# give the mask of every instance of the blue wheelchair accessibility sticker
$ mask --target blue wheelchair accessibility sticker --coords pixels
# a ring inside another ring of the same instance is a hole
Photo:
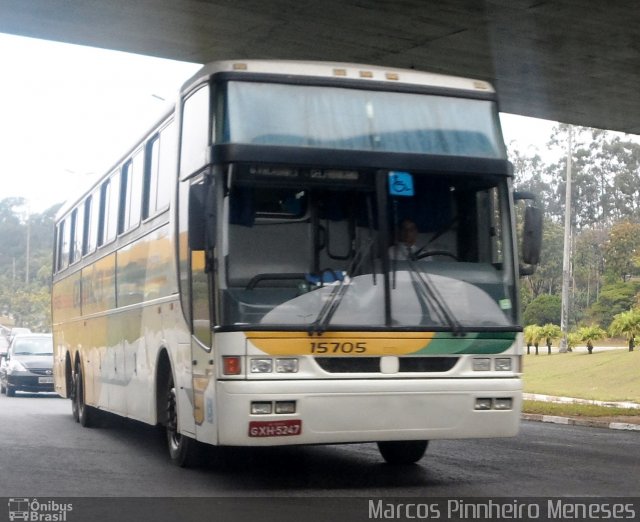
[[[389,182],[389,194],[392,196],[400,196],[409,197],[414,196],[414,187],[412,174],[400,171],[390,171],[388,176]]]

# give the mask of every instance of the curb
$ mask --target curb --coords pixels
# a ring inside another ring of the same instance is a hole
[[[523,413],[520,418],[524,420],[569,425],[592,427],[621,430],[640,431],[640,425],[636,424],[623,423],[571,418],[556,416],[537,414],[531,414]]]

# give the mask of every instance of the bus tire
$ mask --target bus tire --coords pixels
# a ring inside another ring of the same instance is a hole
[[[390,464],[401,465],[412,464],[420,460],[424,455],[428,446],[428,441],[424,440],[416,441],[382,441],[377,443],[379,451],[386,462]]]
[[[15,388],[7,384],[6,389],[6,395],[9,397],[15,397],[15,392],[16,394]]]
[[[169,373],[165,390],[166,406],[166,431],[167,445],[171,462],[180,467],[194,467],[200,462],[202,451],[202,447],[200,443],[194,439],[179,433],[178,426],[177,397],[174,383],[171,371]]]
[[[84,427],[91,427],[95,424],[96,411],[93,407],[86,405],[84,397],[84,381],[82,367],[80,363],[78,363],[75,374],[74,384],[73,403],[74,419],[77,414],[77,421]]]
[[[76,382],[77,378],[75,374],[72,374],[71,379],[71,385],[69,391],[69,398],[71,402],[72,413],[72,417],[75,422],[79,422],[79,417],[78,404],[76,399],[77,387]]]

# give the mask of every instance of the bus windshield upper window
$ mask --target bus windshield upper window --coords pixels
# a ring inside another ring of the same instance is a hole
[[[492,101],[422,94],[360,90],[346,88],[305,86],[232,81],[227,84],[227,112],[222,140],[234,143],[411,153],[493,158],[505,158],[506,154],[500,134],[495,107]]]

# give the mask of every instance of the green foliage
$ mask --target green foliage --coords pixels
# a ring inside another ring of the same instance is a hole
[[[554,323],[559,323],[561,312],[561,298],[556,295],[543,294],[535,298],[524,311],[523,318],[524,325]]]
[[[524,400],[523,403],[523,412],[533,414],[551,415],[567,417],[616,417],[624,416],[635,417],[640,417],[640,409],[603,406],[592,404],[553,403],[549,402]]]
[[[634,223],[628,221],[624,221],[615,224],[612,228],[605,246],[604,251],[606,272],[612,282],[616,280],[626,282],[631,276],[636,274],[638,269],[634,261],[637,255],[640,254],[640,224]]]
[[[619,314],[632,308],[636,302],[636,295],[640,289],[640,283],[636,282],[630,282],[624,283],[621,282],[609,285],[602,288],[598,300],[590,307],[589,314],[592,320],[601,325],[609,327],[615,315]]]
[[[635,344],[635,338],[640,335],[640,309],[634,309],[616,315],[613,319],[609,328],[609,333],[613,336],[624,336],[629,343],[629,350],[632,351]]]
[[[35,331],[50,331],[50,305],[51,267],[53,236],[53,220],[58,206],[49,209],[41,214],[28,215],[22,198],[6,198],[0,201],[0,243],[3,247],[0,251],[0,315],[11,316],[16,326],[28,327]],[[27,268],[27,239],[29,244],[28,271]]]
[[[621,300],[610,310],[606,288],[603,301],[594,306],[605,283],[630,282],[640,274],[640,184],[637,177],[640,172],[640,143],[606,131],[574,126],[572,158],[572,215],[573,243],[571,269],[572,274],[569,311],[569,323],[575,325],[587,319],[607,327],[615,314],[630,309],[626,299]],[[568,125],[560,124],[554,128],[547,149],[558,153],[559,161],[547,164],[537,153],[529,154],[510,147],[509,156],[513,164],[518,189],[532,191],[539,196],[540,206],[545,210],[545,227],[541,262],[535,274],[524,279],[522,287],[526,289],[523,311],[528,308],[529,300],[545,293],[560,295],[561,290],[564,210],[566,179]],[[640,305],[640,296],[635,302]]]
[[[582,327],[576,332],[579,338],[583,342],[585,342],[589,353],[592,353],[594,346],[593,342],[605,338],[608,333],[600,327],[596,325],[591,325]]]
[[[577,347],[579,342],[581,341],[580,336],[576,331],[568,333],[567,338],[567,348],[572,351]]]
[[[547,219],[544,224],[541,256],[540,263],[535,273],[526,278],[526,285],[534,298],[538,297],[545,293],[552,293],[561,291],[562,274],[564,233],[563,226]]]
[[[554,341],[558,339],[562,336],[562,332],[560,327],[556,324],[551,323],[547,323],[541,327],[541,336],[545,341],[546,345],[551,345]]]
[[[532,345],[539,342],[542,337],[542,328],[537,325],[533,324],[525,327],[523,331],[524,340],[527,345]]]
[[[600,340],[606,337],[607,333],[604,329],[596,325],[590,325],[588,326],[584,326],[578,329],[576,333],[581,341],[586,342]]]

